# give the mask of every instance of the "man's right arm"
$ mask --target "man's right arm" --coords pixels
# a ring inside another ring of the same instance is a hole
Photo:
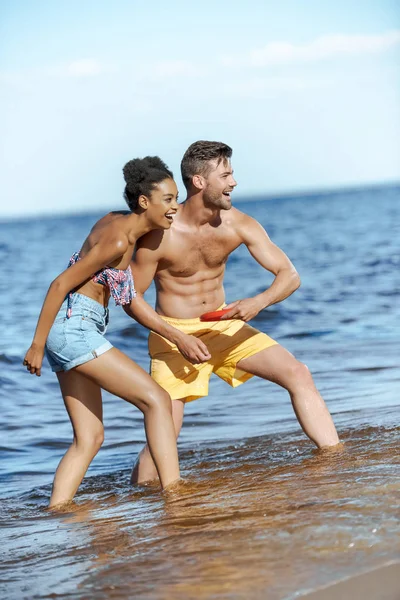
[[[135,256],[131,264],[137,296],[127,305],[123,306],[126,313],[142,325],[167,339],[176,346],[184,357],[194,364],[204,362],[212,358],[203,342],[194,336],[185,334],[162,319],[156,312],[144,299],[144,294],[149,287],[156,273],[160,257],[161,240],[158,236],[159,241],[157,245],[157,237],[161,232],[154,231],[140,238],[137,245]]]

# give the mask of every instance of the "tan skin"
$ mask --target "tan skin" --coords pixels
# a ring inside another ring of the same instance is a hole
[[[67,371],[57,374],[65,405],[73,427],[74,441],[62,459],[56,471],[50,503],[51,507],[65,503],[73,498],[91,461],[101,446],[103,439],[102,405],[101,388],[131,403],[143,412],[149,450],[163,489],[179,479],[179,468],[174,427],[171,415],[171,403],[169,395],[140,367],[116,348],[112,348],[97,358]],[[46,339],[59,309],[67,293],[72,290],[107,306],[109,299],[109,289],[91,280],[93,274],[105,267],[125,269],[129,266],[135,245],[139,237],[154,229],[168,229],[178,208],[176,183],[170,178],[166,178],[155,186],[150,196],[139,196],[138,209],[131,213],[110,213],[96,223],[81,248],[81,260],[60,274],[51,284],[42,308],[33,340],[23,362],[29,372],[40,377]]]
[[[207,176],[195,175],[186,200],[181,206],[169,231],[153,231],[140,240],[132,267],[138,293],[142,296],[154,278],[157,291],[156,313],[141,299],[129,312],[140,322],[150,323],[153,330],[162,319],[157,315],[186,319],[199,317],[202,313],[215,310],[225,302],[223,282],[227,257],[243,243],[254,259],[265,269],[275,276],[272,285],[254,297],[240,299],[227,305],[232,309],[224,318],[235,318],[248,322],[262,310],[288,297],[300,286],[300,279],[293,265],[285,253],[272,242],[260,224],[252,218],[232,207],[231,194],[236,184],[229,161],[211,163],[211,170]],[[339,443],[335,427],[326,405],[316,388],[309,370],[280,345],[275,345],[239,362],[238,367],[245,371],[274,382],[288,390],[295,413],[304,432],[319,447],[333,446]],[[132,483],[155,479],[157,474],[147,446],[141,452],[132,474]],[[185,399],[173,400],[173,414],[176,433],[179,434],[182,423]],[[206,347],[184,356],[194,364],[210,359]],[[163,336],[176,344],[176,338],[167,334]]]

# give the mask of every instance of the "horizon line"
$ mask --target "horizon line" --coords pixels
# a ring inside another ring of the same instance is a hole
[[[308,196],[313,197],[317,196],[334,195],[345,192],[354,192],[364,190],[369,190],[394,187],[400,187],[400,178],[399,180],[367,183],[363,184],[345,184],[340,186],[330,187],[297,189],[280,192],[254,193],[237,197],[233,205],[237,202],[262,201],[269,201],[283,199],[291,199],[300,198]],[[96,214],[102,210],[100,209],[85,208],[81,210],[61,211],[54,213],[47,211],[39,213],[29,213],[10,215],[0,215],[0,224],[6,223],[12,221],[19,221],[28,220],[33,218],[44,219],[48,219],[60,217],[81,216]],[[110,207],[110,211],[119,209]]]

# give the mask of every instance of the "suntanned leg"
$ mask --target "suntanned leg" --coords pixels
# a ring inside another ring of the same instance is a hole
[[[77,367],[76,370],[90,379],[109,392],[133,404],[143,412],[146,437],[149,448],[150,454],[155,464],[160,481],[163,488],[179,479],[179,468],[175,429],[173,424],[171,402],[169,394],[164,390],[140,367],[116,348],[112,348],[102,355],[95,359]]]
[[[315,386],[312,376],[307,367],[281,346],[275,345],[239,362],[237,366],[242,370],[273,382],[288,390],[296,416],[304,432],[319,448],[337,445],[339,440],[332,418],[324,401]]]
[[[157,479],[157,471],[149,449],[148,444],[146,444],[139,454],[133,468],[130,480],[132,484],[138,484],[155,480]],[[176,436],[178,438],[182,425],[183,421],[185,403],[184,400],[172,400],[172,413]]]
[[[58,378],[66,409],[70,418],[73,430],[73,442],[59,464],[55,475],[50,503],[51,507],[71,500],[75,494],[92,460],[98,451],[104,439],[104,433],[102,419],[102,401],[100,387],[77,372],[72,371],[57,373]]]
[[[143,412],[147,442],[163,488],[179,479],[179,467],[175,432],[172,417],[171,401],[169,395],[140,367],[120,351],[113,348],[97,358],[75,368],[68,372],[58,374],[61,389],[74,431],[74,439],[73,443],[61,461],[56,473],[50,505],[54,506],[72,499],[91,461],[99,449],[103,440],[101,388],[133,404]]]

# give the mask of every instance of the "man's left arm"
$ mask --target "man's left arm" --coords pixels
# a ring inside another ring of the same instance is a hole
[[[233,309],[223,317],[227,318],[236,318],[247,322],[256,316],[262,309],[279,302],[291,295],[300,285],[300,278],[294,266],[283,251],[273,243],[262,226],[254,219],[246,215],[242,215],[238,227],[238,232],[253,258],[264,268],[274,274],[275,278],[270,287],[253,297],[240,300],[227,305]]]

